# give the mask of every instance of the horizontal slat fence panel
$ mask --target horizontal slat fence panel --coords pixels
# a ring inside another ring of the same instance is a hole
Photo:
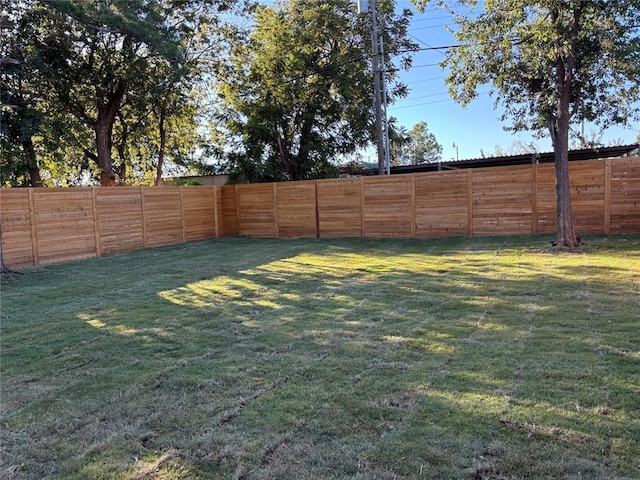
[[[236,190],[236,186],[221,186],[220,191],[222,226],[222,232],[221,236],[226,237],[235,237],[239,236],[237,199]]]
[[[35,241],[32,236],[32,229],[29,202],[29,189],[0,189],[0,203],[2,207],[1,223],[0,227],[2,232],[2,252],[6,264],[13,268],[21,268],[27,266],[34,265],[35,261],[33,248]]]
[[[591,161],[581,161],[577,162],[571,162],[569,171],[571,182],[571,193],[575,224],[576,230],[581,233],[604,233],[604,215],[605,187],[604,183],[605,169],[604,161],[595,162]]]
[[[256,237],[277,237],[276,213],[275,202],[275,184],[253,184],[237,185],[236,187],[239,216],[238,217],[238,227],[240,236]]]
[[[38,263],[44,263],[61,262],[96,257],[96,249],[92,190],[88,188],[67,189],[61,188],[38,189],[33,192],[33,207],[35,214],[35,229],[38,246]]]
[[[412,188],[411,175],[407,176],[370,177],[364,179],[364,215],[363,236],[376,238],[385,237],[411,237],[413,217],[412,200]]]
[[[610,231],[617,234],[638,233],[640,230],[640,163],[638,159],[628,158],[626,159],[618,159],[610,162]]]
[[[144,226],[145,232],[145,246],[158,246],[184,242],[184,230],[182,222],[181,200],[180,187],[174,188],[163,188],[141,187],[145,214],[145,222]]]
[[[466,171],[441,171],[441,172],[417,174],[415,180],[415,238],[428,238],[467,235],[468,213],[468,175]]]
[[[141,191],[140,187],[120,187],[118,188],[105,188],[95,189],[99,236],[101,254],[107,254],[125,252],[145,247],[144,238],[143,217]]]
[[[472,229],[474,235],[521,234],[531,233],[532,197],[532,170],[530,166],[521,166],[496,167],[474,170],[472,188],[473,192],[472,207],[473,224]]]
[[[465,235],[501,235],[556,232],[555,169],[553,163],[424,173],[383,177],[366,177],[249,185],[151,188],[147,187],[24,189],[4,189],[0,190],[3,265],[10,268],[87,258],[152,246],[164,245],[220,236],[287,237],[378,237],[426,238]],[[627,158],[570,162],[572,201],[578,233],[640,233],[640,158]]]
[[[545,234],[556,232],[556,198],[555,175],[555,164],[541,164],[536,166],[537,170],[536,176],[537,196],[537,229],[535,233]]]
[[[192,241],[215,237],[216,233],[215,219],[216,217],[216,195],[214,186],[197,186],[192,187],[180,187],[182,202],[182,216],[184,224],[184,233],[185,241]]]
[[[3,265],[8,268],[21,268],[31,265],[55,263],[135,250],[140,248],[171,244],[217,236],[218,221],[222,221],[220,213],[216,211],[218,187],[150,187],[1,189],[0,225],[2,229]]]
[[[343,237],[362,237],[362,190],[363,178],[343,178],[341,179],[317,180],[317,189],[318,227],[320,237],[330,238]]]
[[[280,183],[276,185],[277,228],[279,237],[317,237],[316,206],[316,182],[308,181],[306,182],[292,182]]]

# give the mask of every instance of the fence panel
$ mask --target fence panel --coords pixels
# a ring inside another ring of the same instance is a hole
[[[145,247],[158,246],[184,242],[185,241],[183,228],[181,202],[180,188],[165,188],[141,187],[145,222],[144,226],[145,238]]]
[[[605,172],[604,161],[579,161],[570,163],[569,168],[572,203],[574,213],[575,227],[579,234],[588,233],[604,233],[605,189],[604,180]]]
[[[268,184],[259,184],[237,185],[237,190],[239,235],[253,237],[277,237],[277,228],[275,202],[275,184],[272,183]]]
[[[105,188],[95,189],[97,215],[98,219],[97,227],[99,234],[100,250],[101,254],[117,253],[130,251],[144,247],[144,228],[141,193],[140,187],[119,187],[117,188]]]
[[[617,159],[611,163],[610,209],[610,227],[611,233],[623,234],[640,232],[640,163],[637,158],[628,158],[624,159]]]
[[[343,178],[341,179],[317,180],[317,199],[319,236],[324,238],[357,237],[362,237],[362,214],[363,194],[362,190],[363,178]]]
[[[2,252],[5,265],[11,268],[20,268],[36,264],[33,250],[34,240],[32,236],[32,231],[29,198],[30,189],[0,189],[0,202],[2,206],[2,211],[0,227],[2,234]]]
[[[537,164],[537,172],[536,179],[537,193],[536,191],[537,200],[536,204],[537,208],[537,229],[536,233],[545,234],[551,234],[556,232],[556,199],[555,176],[555,164]]]
[[[97,250],[94,221],[92,190],[88,188],[76,188],[72,189],[54,188],[52,189],[36,189],[33,193],[33,209],[35,213],[35,232],[37,244],[37,263],[44,263],[62,262],[97,257]]]
[[[236,186],[220,186],[220,200],[222,204],[221,212],[222,220],[221,236],[226,237],[239,237],[237,197],[236,192]]]
[[[216,227],[215,223],[216,213],[216,195],[214,186],[194,186],[192,187],[180,187],[182,204],[182,216],[184,228],[184,235],[185,241],[192,241],[215,237],[216,235]]]
[[[532,165],[522,165],[520,166],[496,167],[473,170],[473,235],[520,234],[531,234],[532,198]]]
[[[277,228],[279,237],[315,237],[319,234],[316,219],[316,182],[310,181],[305,182],[295,182],[281,183],[276,185]]]
[[[467,235],[468,223],[468,175],[466,171],[440,171],[442,172],[416,174],[415,181],[415,238],[428,238]]]
[[[412,237],[413,209],[412,199],[413,193],[411,175],[407,176],[369,177],[364,179],[364,213],[363,236],[375,238],[388,237]]]

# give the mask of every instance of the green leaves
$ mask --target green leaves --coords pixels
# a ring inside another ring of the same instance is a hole
[[[638,29],[629,28],[640,18],[640,2],[631,0],[616,2],[497,0],[487,0],[482,11],[474,10],[475,2],[461,1],[454,19],[459,28],[456,37],[461,46],[452,50],[444,65],[449,68],[448,81],[453,98],[464,105],[473,100],[482,85],[491,85],[512,124],[514,130],[544,130],[547,126],[539,119],[555,110],[558,97],[558,68],[569,68],[572,114],[574,121],[589,120],[605,126],[611,123],[627,123],[638,117],[637,102],[640,98],[640,78],[631,66],[637,66],[640,61],[640,42]],[[414,4],[422,7],[443,2],[414,0]]]
[[[236,181],[293,180],[322,177],[335,174],[333,163],[339,156],[349,154],[371,141],[373,129],[372,120],[372,80],[369,64],[370,31],[366,21],[355,14],[353,3],[347,0],[320,2],[313,0],[291,0],[272,7],[259,7],[254,18],[255,26],[246,42],[232,44],[230,60],[223,70],[226,74],[219,87],[227,130],[234,135],[242,150],[226,157],[236,175]],[[407,13],[395,17],[392,2],[382,3],[381,17],[385,19],[388,38],[385,43],[389,57],[412,44],[406,40]],[[391,72],[388,79],[393,80],[396,74]]]

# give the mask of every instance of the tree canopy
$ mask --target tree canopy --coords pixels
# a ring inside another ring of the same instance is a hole
[[[503,120],[510,119],[512,130],[529,130],[550,136],[554,148],[556,172],[558,245],[575,246],[581,243],[575,231],[569,184],[568,161],[570,124],[585,120],[604,127],[616,123],[626,123],[638,118],[637,102],[640,98],[640,75],[636,72],[640,61],[640,39],[638,27],[640,4],[638,0],[601,1],[569,0],[485,0],[482,11],[473,13],[478,1],[462,0],[456,4],[459,11],[453,12],[448,2],[431,0],[412,0],[420,9],[432,3],[449,10],[453,15],[458,28],[455,35],[460,45],[450,49],[443,66],[447,68],[451,96],[464,106],[474,99],[481,85],[490,84],[497,103],[503,107]],[[470,14],[459,13],[465,8],[471,8]]]
[[[11,106],[2,110],[3,184],[21,184],[29,173],[31,184],[37,184],[41,167],[60,184],[66,172],[76,176],[97,175],[104,186],[124,182],[161,170],[165,155],[179,162],[185,158],[186,139],[192,140],[191,153],[198,147],[194,84],[202,73],[200,62],[208,55],[216,55],[215,43],[221,22],[218,13],[236,3],[230,0],[142,0],[84,1],[26,0],[22,2],[11,2],[3,8],[3,22],[11,32],[10,41],[2,46],[2,56],[17,60],[2,67],[2,102]],[[172,149],[165,148],[172,138]],[[114,146],[119,154],[114,158]]]
[[[221,118],[225,132],[233,139],[226,157],[231,164],[235,181],[294,180],[325,177],[335,173],[334,160],[370,143],[374,137],[372,79],[368,47],[371,43],[368,16],[357,16],[352,0],[320,2],[313,0],[290,0],[271,6],[262,6],[255,12],[253,28],[244,41],[233,44],[229,60],[220,73]],[[379,6],[380,19],[385,25],[387,80],[392,81],[398,76],[390,56],[403,53],[405,67],[410,61],[408,54],[415,45],[406,38],[410,12],[394,15],[394,1],[380,1]],[[404,85],[396,84],[390,91],[391,100],[406,93]]]

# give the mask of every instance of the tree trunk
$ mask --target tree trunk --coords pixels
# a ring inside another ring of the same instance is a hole
[[[571,79],[571,73],[564,63],[559,59],[557,66],[557,79],[559,94],[556,112],[548,115],[548,124],[554,151],[556,182],[556,201],[557,245],[572,248],[581,245],[574,226],[574,216],[572,207],[568,157],[569,141]]]
[[[111,154],[113,126],[126,90],[127,83],[124,79],[120,79],[115,90],[109,93],[99,88],[96,93],[97,107],[97,117],[93,125],[96,136],[97,164],[100,170],[100,182],[102,186],[115,186],[116,180]],[[125,47],[129,40],[125,38]]]
[[[96,162],[100,170],[100,180],[101,186],[115,186],[116,182],[116,176],[113,169],[111,154],[112,131],[113,127],[114,116],[110,115],[108,106],[98,106],[98,116],[94,126],[96,137],[96,141],[97,157]]]
[[[41,187],[42,183],[41,178],[34,147],[32,138],[28,136],[23,140],[22,145],[25,153],[26,153],[28,160],[28,169],[30,180],[30,185],[33,187]]]
[[[164,157],[166,145],[166,132],[164,126],[165,114],[163,110],[160,114],[159,123],[159,127],[160,145],[158,155],[158,162],[155,182],[155,186],[162,186],[162,170],[164,161]]]

